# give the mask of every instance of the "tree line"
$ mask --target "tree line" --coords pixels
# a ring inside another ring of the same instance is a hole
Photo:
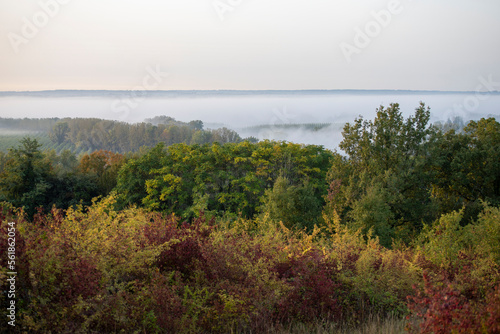
[[[18,119],[12,119],[0,118],[0,128],[15,132],[34,133],[39,137],[46,133],[53,144],[54,149],[59,153],[66,149],[79,153],[91,153],[95,151],[104,150],[118,153],[137,152],[143,147],[152,147],[159,143],[164,143],[168,146],[178,143],[195,144],[201,144],[217,142],[222,144],[227,143],[235,143],[243,141],[237,132],[224,127],[216,129],[204,129],[203,121],[195,120],[186,123],[167,116],[159,116],[147,119],[143,122],[133,124],[122,122],[92,118],[82,118]],[[252,142],[257,142],[256,138],[245,138]],[[16,140],[7,136],[7,139]],[[44,142],[45,147],[50,146]]]
[[[78,149],[89,151],[105,150],[119,153],[136,152],[142,147],[152,147],[159,143],[164,143],[168,146],[178,143],[195,144],[200,144],[217,142],[223,143],[239,142],[243,140],[235,131],[225,128],[204,130],[202,121],[192,121],[187,124],[166,116],[146,120],[147,122],[132,124],[121,122],[98,119],[68,119],[56,123],[51,133],[51,137],[54,142],[61,143],[67,141],[71,143]]]

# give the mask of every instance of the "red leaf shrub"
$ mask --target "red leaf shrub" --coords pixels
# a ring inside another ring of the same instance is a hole
[[[464,292],[457,289],[456,285],[444,276],[432,279],[429,275],[425,274],[424,279],[425,285],[423,291],[417,290],[416,296],[412,296],[408,297],[411,314],[407,317],[410,321],[409,331],[417,333],[431,333],[435,334],[456,333],[500,333],[500,284],[495,289],[490,288],[486,298],[481,297],[478,291],[482,288],[477,286],[475,291],[468,290]]]
[[[284,280],[291,288],[290,292],[283,297],[276,306],[275,319],[280,322],[296,320],[305,322],[315,319],[327,317],[339,321],[343,319],[348,313],[346,308],[345,301],[348,294],[348,290],[346,286],[339,281],[337,266],[335,262],[325,260],[323,254],[317,250],[312,250],[301,256],[290,258],[288,261],[277,264],[274,269],[280,279]]]

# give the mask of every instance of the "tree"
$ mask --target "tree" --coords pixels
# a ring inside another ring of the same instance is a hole
[[[444,213],[460,209],[465,205],[464,223],[473,220],[482,209],[481,201],[486,201],[496,205],[500,204],[500,124],[493,118],[483,119],[476,121],[470,121],[461,133],[456,133],[453,129],[445,133],[437,132],[433,137],[434,145],[431,158],[433,170],[435,174],[435,180],[433,184],[433,195],[439,204],[441,213]]]
[[[102,195],[107,195],[116,185],[118,172],[122,165],[124,160],[123,155],[108,151],[100,150],[83,156],[80,162],[79,168],[82,173],[90,174],[96,177],[99,190]]]
[[[190,121],[188,124],[192,129],[197,130],[203,130],[203,128],[204,126],[202,121],[200,120],[192,120],[194,121]]]
[[[334,158],[328,179],[329,184],[335,181],[342,185],[330,200],[343,219],[358,227],[362,224],[364,229],[375,227],[375,234],[387,241],[388,236],[399,231],[404,231],[419,230],[422,226],[422,222],[432,222],[437,216],[436,206],[430,195],[433,179],[429,161],[430,149],[433,144],[430,139],[436,130],[428,125],[430,117],[430,111],[422,102],[413,115],[405,120],[398,104],[391,104],[388,108],[380,107],[374,120],[367,121],[360,117],[351,124],[347,123],[344,128],[342,141],[339,146],[347,156]],[[378,212],[381,219],[367,216],[367,211],[383,202],[384,204]],[[376,228],[385,224],[382,228]]]
[[[67,139],[67,134],[68,134],[70,130],[69,126],[67,122],[59,122],[54,125],[52,132],[49,135],[51,139],[54,143],[61,144]]]
[[[213,138],[212,140],[221,144],[230,143],[237,143],[241,141],[241,137],[238,134],[238,133],[225,127],[215,130],[213,130]]]
[[[149,173],[154,169],[162,165],[162,161],[166,154],[166,148],[164,143],[160,143],[145,154],[137,158],[128,160],[119,171],[117,177],[117,184],[114,190],[118,196],[118,203],[121,208],[123,208],[131,204],[142,204],[142,199],[147,196],[146,189],[146,181],[154,177]]]
[[[191,144],[200,144],[198,145],[206,144],[212,142],[212,132],[203,130],[199,130],[195,132],[194,133],[191,139]]]
[[[51,184],[51,166],[44,162],[42,153],[39,149],[41,146],[37,140],[25,137],[17,148],[10,149],[7,158],[3,171],[0,175],[0,199],[6,201],[10,202],[17,207],[24,207],[28,215],[31,216],[35,213],[35,209],[40,206],[45,206],[49,200],[47,197]]]
[[[367,234],[371,230],[380,240],[380,244],[386,247],[390,247],[392,243],[392,239],[394,235],[394,214],[391,209],[389,203],[393,202],[391,195],[382,185],[375,183],[367,188],[363,195],[353,204],[352,209],[349,213],[349,217],[353,220],[351,225],[354,230],[361,229],[363,233]]]
[[[173,211],[188,220],[197,214],[196,210],[201,209],[222,215],[229,213],[249,218],[254,216],[262,202],[265,191],[273,186],[280,173],[290,181],[292,185],[297,187],[296,195],[309,199],[312,195],[320,207],[324,204],[323,197],[326,193],[325,176],[330,164],[331,153],[319,146],[306,146],[290,143],[265,141],[254,144],[247,141],[239,143],[192,145],[178,144],[167,147],[161,144],[142,157],[129,160],[120,171],[116,191],[120,196],[122,206],[134,203],[153,209]],[[316,205],[309,202],[297,200],[298,210],[305,212]],[[313,218],[301,220],[311,222]]]
[[[315,196],[314,191],[307,181],[300,185],[292,185],[286,177],[280,176],[276,180],[272,189],[268,189],[265,193],[261,210],[264,214],[268,213],[270,218],[276,221],[280,221],[289,228],[297,228],[301,229],[305,227],[312,231],[314,225],[319,225],[319,219],[321,215],[322,204],[320,200]]]
[[[258,143],[259,141],[259,139],[253,136],[249,136],[251,137],[247,137],[242,140],[247,141],[251,143]]]

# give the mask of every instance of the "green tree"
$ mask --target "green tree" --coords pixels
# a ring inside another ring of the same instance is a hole
[[[67,138],[68,133],[70,130],[69,126],[67,122],[59,122],[54,125],[52,132],[49,134],[52,141],[55,143],[59,144],[59,145],[63,143]]]
[[[432,169],[435,174],[435,180],[433,184],[433,195],[439,204],[441,213],[444,213],[460,209],[465,206],[464,223],[474,219],[482,208],[480,201],[484,200],[496,205],[500,204],[500,124],[493,118],[483,119],[476,121],[470,121],[463,131],[457,134],[453,129],[445,133],[439,132],[435,133],[433,137],[434,145],[431,157]]]
[[[45,206],[48,202],[49,189],[51,188],[51,166],[44,162],[43,156],[40,150],[40,145],[37,140],[27,137],[22,140],[20,145],[16,148],[10,149],[7,157],[8,159],[0,176],[0,196],[1,200],[10,202],[17,207],[24,207],[29,216],[34,215],[36,207]]]
[[[204,126],[202,121],[200,120],[192,120],[194,121],[190,121],[188,124],[192,129],[197,130],[203,130],[203,128]]]
[[[380,244],[386,247],[390,247],[394,236],[394,232],[393,228],[394,224],[394,215],[389,204],[395,201],[391,198],[391,194],[380,184],[375,183],[375,184],[369,186],[361,197],[353,204],[352,211],[349,212],[349,216],[352,220],[351,226],[354,230],[361,229],[364,234],[366,234],[371,230],[373,234],[379,237]]]
[[[91,175],[95,178],[100,194],[104,196],[108,194],[116,185],[117,174],[123,163],[123,155],[108,151],[100,150],[89,154],[84,155],[80,161],[79,168],[82,173]]]
[[[283,222],[283,224],[289,228],[297,228],[301,229],[305,227],[312,231],[314,225],[320,225],[320,221],[322,205],[322,201],[315,196],[313,188],[307,181],[300,185],[292,185],[286,177],[280,176],[276,180],[272,189],[266,190],[263,200],[263,204],[261,210],[264,214],[268,214],[271,219]]]
[[[273,187],[275,181],[281,173],[295,186],[300,188],[299,195],[308,197],[311,193],[322,207],[324,203],[323,197],[326,192],[325,176],[330,164],[331,153],[319,146],[304,146],[290,143],[265,141],[254,144],[247,141],[238,143],[193,145],[178,144],[167,147],[164,145],[158,146],[142,157],[129,160],[120,171],[116,191],[120,196],[122,206],[133,203],[157,210],[173,211],[187,219],[192,218],[200,208],[218,215],[231,214],[253,217],[261,206],[266,189]],[[304,180],[308,180],[307,186],[300,187]],[[304,202],[297,201],[298,206]]]
[[[161,166],[162,160],[166,155],[166,148],[164,143],[160,143],[156,147],[149,149],[147,153],[137,158],[128,160],[118,172],[117,179],[117,184],[114,190],[118,195],[118,203],[121,208],[123,208],[131,204],[141,204],[143,198],[147,197],[146,186],[146,181],[152,178],[151,171]]]
[[[210,131],[198,130],[199,131],[195,131],[191,139],[191,144],[197,144],[201,145],[206,144],[212,142],[212,134]]]
[[[347,123],[344,128],[342,141],[339,146],[346,154],[346,157],[338,156],[334,159],[328,178],[330,184],[336,183],[341,185],[329,199],[329,205],[339,213],[343,219],[358,227],[363,224],[364,231],[374,226],[374,231],[387,246],[391,235],[406,235],[413,230],[418,231],[422,226],[422,222],[432,222],[437,216],[436,206],[430,195],[432,187],[433,175],[430,171],[429,152],[432,145],[430,138],[435,129],[428,125],[430,117],[430,111],[422,102],[413,115],[405,120],[398,104],[391,104],[388,108],[380,107],[374,121],[366,121],[361,117],[355,120],[353,124]],[[377,218],[368,216],[368,211],[383,202],[382,207],[378,207]]]

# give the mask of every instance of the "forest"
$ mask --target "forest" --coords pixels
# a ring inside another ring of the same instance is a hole
[[[144,122],[131,124],[123,122],[93,118],[67,118],[61,119],[57,118],[43,119],[14,119],[0,118],[0,151],[5,152],[10,148],[9,144],[19,141],[26,133],[31,137],[35,137],[44,150],[55,150],[57,154],[65,150],[69,150],[77,154],[91,153],[100,150],[111,151],[117,153],[137,152],[142,148],[152,147],[159,143],[170,145],[178,143],[199,144],[218,142],[222,144],[227,143],[244,141],[235,131],[224,127],[216,129],[204,129],[203,121],[195,120],[186,123],[167,116],[158,116],[150,119],[145,119]],[[257,138],[246,138],[247,141],[256,142]]]
[[[17,333],[48,333],[500,333],[500,123],[493,117],[462,123],[458,120],[444,124],[430,124],[430,109],[421,103],[410,117],[404,118],[398,104],[378,108],[373,121],[360,117],[344,125],[338,152],[318,146],[241,137],[230,129],[205,130],[201,121],[182,123],[165,115],[134,124],[94,119],[51,119],[29,120],[0,119],[0,126],[34,131],[0,155],[0,250],[9,249],[8,232],[15,228]],[[0,305],[4,311],[8,306],[8,256],[1,256],[0,261]]]

